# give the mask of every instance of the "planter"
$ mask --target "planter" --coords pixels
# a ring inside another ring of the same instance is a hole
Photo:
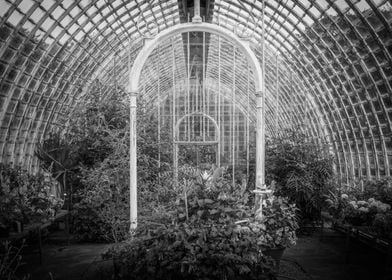
[[[270,248],[263,251],[262,251],[264,255],[272,257],[272,259],[276,262],[277,266],[279,266],[281,258],[282,258],[284,251],[287,248],[285,247],[280,247],[278,248]]]

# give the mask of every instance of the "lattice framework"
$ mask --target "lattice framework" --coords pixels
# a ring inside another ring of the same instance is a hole
[[[299,126],[307,134],[321,143],[329,144],[337,159],[337,170],[343,179],[387,176],[391,174],[392,160],[392,29],[391,3],[385,0],[337,0],[308,1],[272,0],[266,2],[265,14],[266,30],[266,44],[267,132],[271,138],[279,135],[287,127]],[[131,63],[143,44],[143,37],[184,21],[184,12],[179,10],[179,3],[175,1],[108,1],[0,0],[0,147],[1,161],[22,164],[29,168],[36,169],[37,163],[33,155],[35,144],[54,128],[65,124],[70,113],[83,104],[86,91],[99,79],[103,94],[109,94],[114,90],[125,90],[127,86],[128,59]],[[250,34],[255,40],[254,49],[261,61],[262,31],[261,27],[262,3],[255,0],[233,1],[215,1],[208,17],[211,22],[246,36]],[[160,68],[151,66],[145,80],[155,77]],[[146,98],[156,99],[153,89],[146,86]],[[211,60],[210,69],[214,69],[215,62]]]

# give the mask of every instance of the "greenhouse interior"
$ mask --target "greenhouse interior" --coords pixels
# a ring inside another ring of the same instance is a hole
[[[386,0],[0,0],[0,280],[46,279],[51,280],[107,279],[176,280],[292,279],[297,280],[392,280],[392,1]]]

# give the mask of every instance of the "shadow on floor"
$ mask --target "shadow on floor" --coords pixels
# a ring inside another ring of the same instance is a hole
[[[310,236],[306,236],[300,237],[295,247],[287,249],[283,257],[296,262],[302,267],[313,280],[392,280],[392,275],[390,268],[387,264],[387,258],[386,254],[381,253],[364,244],[357,242],[352,238],[348,244],[346,238],[343,234],[338,233],[331,229],[324,229],[323,234],[317,232]]]
[[[296,246],[285,250],[281,264],[280,275],[279,279],[314,280],[392,280],[392,274],[386,273],[386,256],[375,251],[365,245],[350,241],[349,257],[347,259],[347,247],[345,236],[329,229],[324,231],[322,236],[317,232],[310,236],[304,236],[299,238]],[[46,244],[44,247],[42,264],[40,264],[39,255],[33,250],[24,256],[25,265],[22,267],[21,274],[29,274],[32,280],[96,280],[111,279],[112,271],[112,261],[102,261],[101,255],[112,245],[106,244]]]

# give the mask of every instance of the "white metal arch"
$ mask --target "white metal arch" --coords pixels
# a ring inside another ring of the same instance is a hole
[[[214,34],[222,37],[230,41],[245,54],[253,71],[256,94],[257,109],[256,140],[256,188],[263,188],[265,180],[264,170],[265,140],[265,122],[264,117],[265,113],[263,101],[263,95],[262,91],[264,83],[262,69],[254,53],[250,48],[249,41],[243,40],[230,31],[214,24],[203,22],[193,22],[191,23],[185,23],[176,25],[161,32],[151,39],[146,39],[144,46],[137,56],[134,62],[131,70],[129,74],[129,85],[128,89],[130,96],[130,230],[134,230],[137,226],[137,181],[136,126],[136,100],[139,89],[139,82],[141,73],[145,63],[152,52],[159,44],[172,37],[187,32],[205,32]]]
[[[234,43],[246,56],[255,76],[255,88],[257,92],[262,90],[262,69],[254,53],[250,48],[249,41],[241,39],[232,32],[217,25],[204,22],[202,23],[187,23],[176,25],[161,32],[157,36],[152,39],[146,39],[144,47],[139,53],[134,62],[129,75],[129,92],[139,92],[139,82],[142,69],[148,58],[152,52],[159,44],[176,35],[188,32],[206,32],[218,35]]]
[[[200,112],[196,112],[188,114],[187,114],[181,117],[177,122],[175,128],[175,135],[176,139],[173,139],[173,140],[175,147],[174,151],[178,153],[179,145],[193,145],[198,144],[217,145],[218,149],[216,152],[216,159],[217,159],[216,163],[219,168],[220,166],[220,158],[219,154],[220,140],[220,128],[218,124],[214,118],[207,114]],[[190,141],[192,142],[182,141],[178,140],[179,130],[179,128],[182,122],[187,118],[191,117],[192,116],[200,116],[208,119],[213,123],[214,127],[216,133],[215,140],[209,141]],[[175,160],[177,161],[174,165],[176,166],[178,165],[178,158],[179,157],[175,156]],[[177,170],[174,170],[175,174],[175,178],[177,178],[178,174],[177,175]]]
[[[213,141],[214,143],[219,141],[220,137],[220,130],[218,125],[215,119],[209,115],[204,113],[199,112],[195,112],[193,113],[187,114],[181,117],[177,122],[175,128],[175,134],[177,138],[178,136],[179,127],[184,120],[192,116],[201,116],[208,119],[213,123],[215,130],[217,134],[216,137],[218,140]],[[181,141],[175,140],[175,142],[179,142]],[[203,142],[202,140],[201,142]]]

